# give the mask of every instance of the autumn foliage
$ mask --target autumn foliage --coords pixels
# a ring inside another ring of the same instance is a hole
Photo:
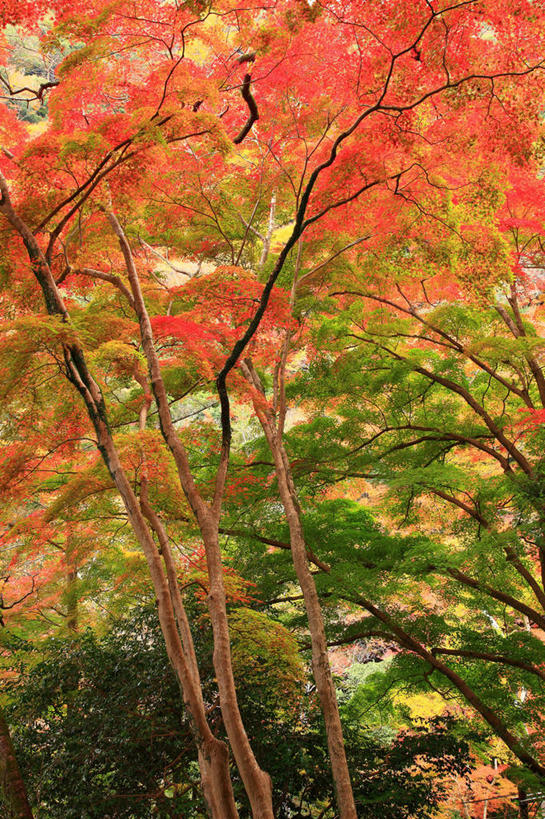
[[[0,2],[0,220],[0,531],[2,624],[6,628],[5,679],[18,680],[11,635],[31,640],[109,628],[123,610],[154,599],[163,638],[187,714],[199,803],[214,818],[283,816],[256,726],[247,731],[236,691],[275,677],[266,699],[274,722],[296,717],[306,667],[324,726],[320,740],[329,779],[308,802],[308,815],[354,819],[374,803],[372,773],[367,794],[360,786],[353,736],[375,731],[387,761],[392,736],[419,737],[403,695],[438,697],[437,719],[458,715],[477,759],[500,760],[508,794],[538,791],[545,775],[542,743],[545,611],[545,554],[541,451],[545,408],[542,301],[545,218],[542,123],[545,15],[531,0],[470,0],[466,2],[370,0],[166,2],[145,0],[22,2]],[[380,670],[372,679],[352,662],[335,678],[328,645],[374,650]],[[214,693],[202,681],[191,616],[211,633]],[[31,812],[15,762],[3,798],[22,817]],[[187,782],[162,780],[149,798],[155,807],[181,793]],[[410,809],[399,802],[400,819],[429,809],[423,795]],[[427,769],[414,750],[415,783]]]

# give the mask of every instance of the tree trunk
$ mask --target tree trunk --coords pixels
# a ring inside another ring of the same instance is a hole
[[[222,562],[218,539],[218,527],[214,522],[210,521],[201,528],[205,545],[209,578],[208,604],[214,639],[214,648],[213,659],[220,698],[222,716],[232,750],[249,799],[254,819],[274,819],[272,804],[272,785],[270,777],[258,764],[252,749],[240,714],[232,668],[230,640],[227,616]]]
[[[8,725],[0,711],[0,789],[7,809],[6,819],[32,819],[32,812],[27,797],[25,787],[17,761],[10,735]]]
[[[290,532],[290,542],[294,567],[303,595],[308,621],[312,647],[312,667],[325,723],[330,760],[341,819],[357,819],[356,810],[346,756],[344,741],[337,700],[328,656],[327,643],[320,603],[314,580],[308,564],[306,545],[300,519],[300,510],[291,478],[281,460],[281,452],[273,452],[280,495],[285,512]],[[278,448],[283,449],[281,443]]]
[[[231,748],[250,803],[254,819],[274,819],[272,804],[272,784],[269,775],[261,769],[255,757],[245,730],[238,704],[232,668],[230,641],[226,604],[222,558],[219,546],[219,518],[204,502],[196,490],[191,476],[187,474],[187,460],[181,442],[173,425],[157,362],[150,368],[151,380],[159,411],[162,432],[176,463],[182,487],[195,513],[205,548],[209,578],[209,592],[207,600],[213,633],[214,644],[213,661],[220,698],[221,713]],[[150,357],[154,355],[146,342],[144,348]]]
[[[67,572],[66,577],[66,602],[67,608],[66,625],[68,630],[73,633],[78,633],[78,600],[77,577],[77,567],[71,566]]]
[[[327,644],[320,603],[313,576],[310,571],[301,519],[301,511],[287,456],[281,439],[274,426],[274,418],[255,403],[254,408],[262,426],[273,457],[280,496],[290,533],[290,543],[293,563],[302,592],[308,620],[312,649],[312,666],[325,724],[331,766],[339,810],[340,819],[357,819],[357,815],[346,756],[344,741],[337,700],[328,657]],[[248,362],[242,366],[247,378],[259,389],[261,385],[257,382],[252,365]]]

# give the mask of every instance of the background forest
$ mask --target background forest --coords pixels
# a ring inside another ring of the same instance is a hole
[[[152,817],[298,819],[513,819],[545,816],[545,320],[544,53],[545,9],[539,0],[186,0],[0,0],[0,813],[7,818],[87,819]]]

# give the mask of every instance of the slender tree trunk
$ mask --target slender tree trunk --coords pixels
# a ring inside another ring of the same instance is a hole
[[[66,574],[66,604],[67,608],[66,625],[69,631],[76,634],[78,630],[78,600],[77,577],[77,567],[75,561],[75,557],[67,546],[65,555],[69,564],[68,570]]]
[[[147,488],[147,479],[142,481],[140,504],[143,513],[150,523],[158,538],[166,571],[168,584],[178,629],[182,639],[182,649],[189,669],[195,684],[195,690],[199,698],[199,708],[204,711],[204,706],[197,659],[189,623],[178,584],[176,569],[166,530],[161,520],[149,503]],[[214,816],[237,817],[238,813],[234,802],[228,764],[228,754],[226,746],[211,735],[207,725],[206,744],[208,748],[201,761],[201,752],[199,748],[199,759],[203,772],[206,768],[207,783],[217,804]],[[211,763],[206,763],[208,757]]]
[[[222,716],[232,750],[250,802],[254,819],[274,819],[272,804],[272,785],[270,777],[258,764],[252,749],[240,714],[232,668],[231,651],[226,606],[222,559],[219,546],[217,522],[207,521],[201,528],[206,551],[209,580],[208,604],[214,639],[214,648],[213,659],[220,698]]]
[[[213,633],[214,643],[213,661],[220,698],[222,717],[235,760],[249,799],[254,819],[273,819],[272,796],[272,785],[269,775],[261,769],[255,757],[245,730],[238,704],[232,667],[230,639],[226,607],[223,567],[218,534],[219,516],[209,508],[195,490],[192,480],[188,480],[186,458],[173,425],[157,363],[151,366],[151,381],[158,405],[163,435],[175,459],[181,484],[196,516],[205,548],[209,578],[209,592],[207,600]],[[149,361],[156,357],[146,341],[144,347]]]
[[[273,191],[270,202],[267,232],[262,238],[263,245],[262,246],[262,253],[258,265],[258,270],[262,272],[269,254],[274,227],[276,207],[276,191]]]
[[[346,755],[344,741],[337,700],[328,656],[327,643],[319,598],[307,558],[307,550],[301,521],[302,517],[297,495],[285,449],[270,414],[255,404],[254,408],[262,426],[273,457],[280,496],[290,533],[290,543],[293,563],[302,592],[308,620],[312,649],[312,667],[325,723],[330,761],[341,819],[357,819],[357,815]],[[261,385],[250,362],[245,362],[242,366],[248,380],[261,390]]]
[[[25,787],[17,761],[7,723],[0,711],[0,788],[7,812],[5,819],[32,819],[33,815],[28,801]]]

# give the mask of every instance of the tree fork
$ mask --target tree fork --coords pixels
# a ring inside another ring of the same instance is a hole
[[[118,240],[124,257],[136,314],[139,321],[142,345],[147,362],[152,389],[158,409],[161,433],[174,458],[181,486],[195,515],[203,539],[206,555],[210,587],[207,599],[214,639],[213,659],[219,693],[222,716],[232,751],[249,799],[254,819],[273,819],[272,794],[272,784],[269,775],[259,766],[250,744],[239,709],[233,673],[222,560],[218,537],[219,509],[226,473],[229,450],[224,446],[216,480],[216,488],[213,508],[205,503],[197,488],[190,470],[187,454],[174,426],[158,359],[154,345],[151,324],[142,293],[131,249],[125,234],[114,213],[108,212],[107,217]]]
[[[203,790],[209,812],[213,819],[236,819],[238,815],[234,801],[229,771],[227,747],[213,735],[207,722],[201,688],[197,684],[193,666],[188,661],[176,624],[175,609],[161,563],[160,555],[147,527],[135,495],[121,465],[112,439],[106,435],[102,424],[97,430],[101,450],[107,466],[122,498],[133,530],[144,552],[151,575],[158,604],[158,614],[169,658],[179,680],[183,698],[188,711],[197,745]]]

